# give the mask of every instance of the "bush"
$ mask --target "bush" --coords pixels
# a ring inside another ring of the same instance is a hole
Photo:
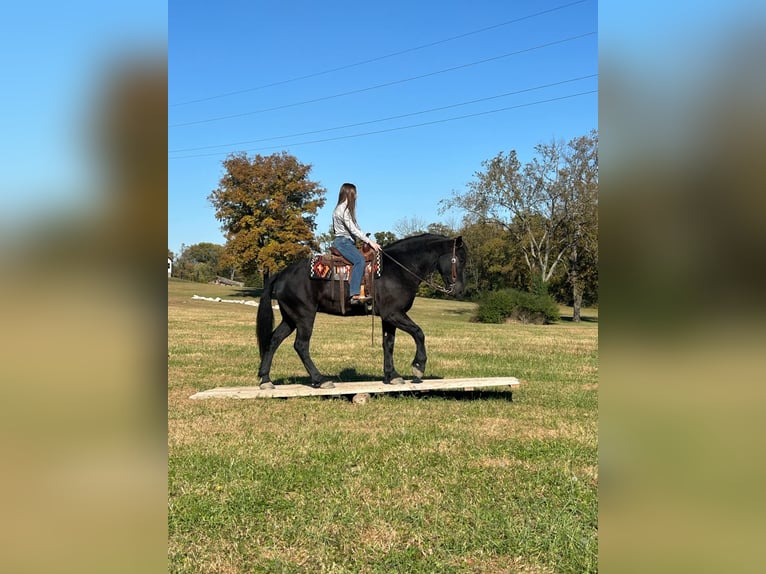
[[[553,298],[547,294],[539,295],[519,291],[512,289],[503,289],[503,290],[491,292],[484,296],[479,302],[476,318],[479,322],[490,323],[501,323],[509,319],[527,323],[546,324],[556,322],[559,318],[559,309]]]
[[[476,319],[480,322],[487,323],[502,323],[510,314],[513,307],[513,300],[510,294],[511,290],[507,289],[506,290],[490,292],[480,299],[476,315]]]

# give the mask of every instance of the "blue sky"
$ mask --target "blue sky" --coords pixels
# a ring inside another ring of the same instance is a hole
[[[55,217],[92,208],[100,200],[98,186],[98,166],[94,166],[94,135],[98,118],[96,108],[110,70],[118,59],[139,55],[157,57],[166,51],[167,10],[165,5],[152,0],[105,2],[94,0],[72,0],[68,2],[5,2],[0,19],[0,68],[3,72],[4,88],[1,95],[0,130],[0,233],[24,226],[30,220],[39,222],[41,216]]]
[[[169,5],[168,247],[177,254],[181,246],[205,241],[223,244],[225,240],[207,198],[222,176],[221,161],[231,152],[268,155],[282,150],[313,166],[310,177],[327,189],[327,203],[317,216],[318,233],[327,231],[340,184],[353,181],[359,189],[358,221],[365,232],[393,231],[397,222],[415,217],[427,224],[451,219],[459,223],[460,213],[439,214],[439,201],[464,188],[484,161],[514,148],[524,162],[532,157],[535,145],[556,139],[566,141],[598,127],[597,2],[593,0],[443,2],[321,2],[171,1]]]

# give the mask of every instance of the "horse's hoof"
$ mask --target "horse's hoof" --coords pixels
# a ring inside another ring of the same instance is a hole
[[[265,381],[260,384],[259,387],[262,390],[271,390],[275,389],[275,387],[271,381]]]
[[[332,389],[336,387],[332,381],[324,381],[319,384],[315,384],[314,386],[315,388],[324,389]]]
[[[394,385],[401,385],[405,384],[405,380],[401,377],[397,377],[393,379],[387,384]]]
[[[413,365],[412,371],[415,378],[416,379],[420,379],[424,376],[424,372],[418,368],[414,366]]]

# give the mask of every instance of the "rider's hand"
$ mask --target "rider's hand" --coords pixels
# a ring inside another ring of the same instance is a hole
[[[370,240],[369,243],[369,244],[375,251],[379,251],[381,250],[381,246],[376,242],[374,240]]]

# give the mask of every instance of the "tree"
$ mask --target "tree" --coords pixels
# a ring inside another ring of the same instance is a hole
[[[481,163],[485,170],[474,174],[476,179],[468,184],[468,191],[462,194],[455,192],[451,199],[442,202],[442,209],[458,207],[469,213],[476,221],[496,224],[505,229],[522,248],[524,262],[532,274],[538,275],[543,282],[548,282],[563,255],[563,249],[555,243],[555,233],[560,224],[557,218],[560,214],[558,207],[561,190],[558,177],[558,145],[538,145],[535,149],[542,156],[523,166],[519,160],[516,151],[512,150],[506,155],[501,152],[495,157]]]
[[[326,233],[320,234],[316,237],[316,241],[318,245],[321,252],[328,252],[333,244],[335,239],[335,234],[333,224],[331,223]]]
[[[445,222],[438,222],[430,223],[427,227],[427,232],[429,233],[447,236],[448,237],[452,237],[457,235],[457,226],[453,218]]]
[[[420,234],[425,233],[426,229],[426,223],[422,219],[415,215],[408,218],[406,217],[399,220],[394,224],[394,230],[399,237],[404,238]]]
[[[594,129],[589,135],[573,139],[569,142],[565,155],[562,176],[564,183],[564,209],[567,213],[565,224],[565,240],[569,250],[567,263],[568,281],[572,293],[573,321],[579,322],[584,292],[597,290],[598,270],[598,134]]]
[[[224,273],[226,269],[222,267],[222,257],[224,253],[224,246],[216,244],[203,242],[186,247],[182,245],[180,254],[175,263],[175,274],[178,278],[199,282],[209,282],[214,280],[216,276]]]
[[[257,155],[251,159],[244,153],[230,155],[223,162],[225,171],[217,189],[213,190],[209,197],[227,239],[226,254],[247,277],[262,272],[266,276],[281,269],[291,262],[307,256],[318,248],[314,233],[316,229],[315,217],[318,210],[324,205],[326,190],[308,177],[312,166],[301,163],[293,156],[284,152],[267,156]]]
[[[375,241],[383,247],[385,247],[398,240],[395,234],[389,231],[384,231],[382,232],[375,232],[374,235]]]
[[[521,253],[512,240],[510,234],[501,226],[493,222],[471,223],[467,221],[463,227],[461,233],[469,250],[469,259],[466,266],[467,281],[469,285],[466,290],[467,294],[482,293],[511,287],[521,290],[528,289],[530,284],[529,275],[521,259]]]
[[[523,166],[514,150],[483,162],[484,171],[475,173],[475,180],[469,183],[466,193],[454,193],[451,199],[441,201],[442,211],[456,206],[466,211],[474,221],[492,223],[503,228],[521,250],[522,259],[529,272],[532,286],[544,288],[563,267],[568,267],[571,281],[579,282],[582,278],[582,266],[587,259],[579,256],[579,250],[593,251],[593,237],[597,236],[596,200],[598,184],[597,157],[598,140],[595,129],[590,135],[572,140],[567,148],[560,141],[535,146],[536,156]]]

